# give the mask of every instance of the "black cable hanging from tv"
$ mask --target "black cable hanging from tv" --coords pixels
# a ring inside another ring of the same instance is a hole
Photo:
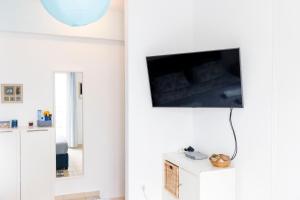
[[[238,151],[238,146],[237,139],[234,127],[232,122],[232,118],[233,108],[230,108],[230,113],[229,120],[233,135],[234,136],[235,146],[234,152],[231,158],[231,160],[234,160],[236,158]]]

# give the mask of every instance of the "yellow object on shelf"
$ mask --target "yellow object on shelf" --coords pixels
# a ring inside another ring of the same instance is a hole
[[[48,117],[52,114],[48,111],[44,111],[43,115],[44,113],[44,116],[46,116]]]
[[[230,167],[231,163],[231,160],[229,156],[222,154],[213,154],[209,159],[212,165],[219,168],[225,168]]]

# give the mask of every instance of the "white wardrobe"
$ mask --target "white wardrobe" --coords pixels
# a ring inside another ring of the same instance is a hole
[[[0,161],[1,159],[0,166],[0,200],[13,200],[20,199],[20,134],[16,131],[6,131],[2,130],[4,131],[0,131]]]
[[[1,159],[0,168],[0,200],[54,200],[55,169],[55,136],[54,129],[50,128],[39,128],[35,129],[14,129],[0,130],[0,161]]]

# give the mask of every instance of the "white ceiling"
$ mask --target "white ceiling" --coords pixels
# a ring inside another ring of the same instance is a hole
[[[124,0],[112,0],[111,3],[111,8],[114,9],[123,10],[124,8]]]

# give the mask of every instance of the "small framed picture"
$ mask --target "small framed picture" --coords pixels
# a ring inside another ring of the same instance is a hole
[[[23,103],[23,85],[21,84],[2,84],[1,87],[1,92],[2,96],[1,97],[2,103]]]
[[[16,92],[16,96],[17,94],[18,96],[22,94],[22,90],[21,86],[16,86],[15,88]]]
[[[0,121],[0,128],[10,128],[10,121]]]
[[[14,87],[8,86],[6,88],[5,86],[4,93],[6,96],[13,96],[14,94]]]

